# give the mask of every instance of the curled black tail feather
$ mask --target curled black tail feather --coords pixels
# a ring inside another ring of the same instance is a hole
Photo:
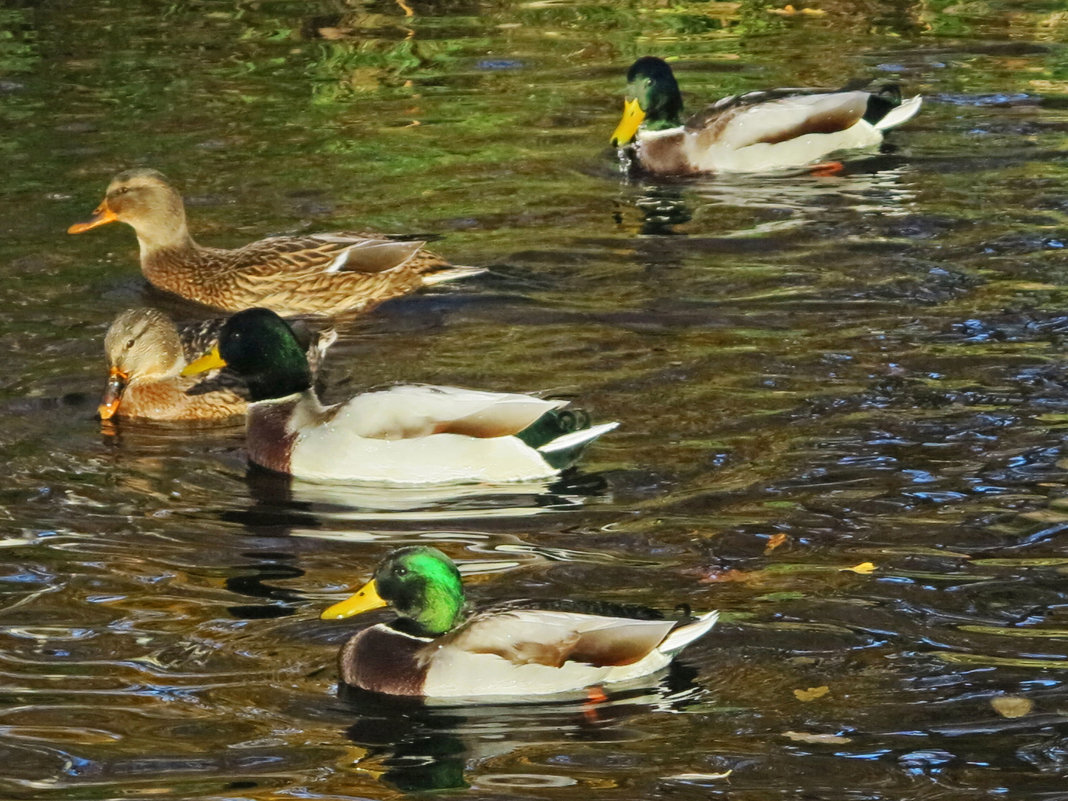
[[[590,427],[591,421],[589,414],[585,411],[580,409],[558,409],[548,411],[526,428],[515,435],[529,446],[536,449],[563,435]]]
[[[884,117],[894,108],[901,105],[902,99],[900,88],[897,84],[886,84],[870,95],[868,101],[866,110],[863,119],[870,124],[874,125]]]

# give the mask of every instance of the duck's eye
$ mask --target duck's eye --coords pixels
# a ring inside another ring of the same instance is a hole
[[[398,566],[394,568],[393,572],[395,576],[403,576],[407,575],[408,571],[407,567]]]
[[[128,340],[125,346],[126,349],[131,349],[135,344],[135,339],[131,338],[132,339]]]
[[[122,195],[128,193],[130,187],[124,186],[118,189],[115,194],[118,195]]]

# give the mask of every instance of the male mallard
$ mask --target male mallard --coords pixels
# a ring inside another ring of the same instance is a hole
[[[421,287],[475,274],[482,270],[454,266],[424,248],[422,241],[397,241],[381,236],[343,232],[270,237],[237,249],[206,248],[197,244],[189,234],[182,198],[161,173],[150,169],[133,169],[115,175],[91,220],[70,226],[68,233],[79,233],[117,220],[133,226],[139,240],[142,271],[148,281],[157,287],[205,305],[232,312],[255,306],[268,307],[282,314],[333,314],[361,310]]]
[[[903,103],[897,86],[885,86],[876,93],[855,90],[829,92],[789,89],[755,92],[724,98],[682,123],[682,97],[669,64],[656,57],[640,57],[627,73],[628,88],[623,116],[612,137],[612,144],[621,148],[631,143],[638,166],[646,171],[669,176],[711,172],[752,172],[804,166],[838,150],[871,147],[881,143],[884,130],[900,125],[916,114],[922,102],[918,95]]]
[[[250,459],[263,467],[305,478],[412,484],[521,481],[552,476],[575,461],[588,443],[618,425],[614,422],[591,427],[584,412],[561,410],[567,401],[545,400],[525,395],[476,391],[449,387],[412,385],[362,394],[337,405],[323,407],[313,389],[307,361],[287,323],[268,309],[252,309],[232,316],[221,332],[218,348],[187,367],[184,375],[227,365],[247,382],[251,399],[247,420],[247,445]]]
[[[435,548],[419,546],[396,550],[378,565],[373,578],[354,595],[322,612],[321,619],[341,619],[391,604],[400,618],[361,630],[344,645],[339,654],[339,672],[344,683],[371,691],[395,695],[441,697],[548,694],[579,690],[594,685],[640,678],[665,667],[679,651],[712,628],[719,614],[713,611],[685,621],[666,620],[653,609],[609,603],[520,600],[502,603],[468,614],[460,574],[452,560]]]
[[[181,372],[190,360],[201,354],[216,342],[224,321],[215,319],[183,327],[180,331],[168,316],[154,309],[138,308],[124,311],[113,321],[105,337],[105,350],[109,367],[108,381],[98,412],[104,421],[116,416],[166,421],[189,420],[203,421],[224,419],[245,414],[248,405],[246,388],[239,379],[222,375],[183,377]],[[307,355],[315,367],[336,337],[335,330],[327,329],[315,335],[308,335]]]

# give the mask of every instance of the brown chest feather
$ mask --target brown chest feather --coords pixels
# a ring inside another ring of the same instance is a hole
[[[290,473],[292,449],[297,438],[297,432],[289,430],[288,426],[296,401],[277,403],[261,403],[250,406],[247,422],[246,439],[250,461],[277,472]]]
[[[424,684],[428,668],[426,664],[420,664],[419,652],[427,646],[425,642],[395,633],[381,626],[373,626],[355,635],[344,645],[339,654],[339,672],[343,683],[370,691],[395,695],[416,696],[424,694]]]

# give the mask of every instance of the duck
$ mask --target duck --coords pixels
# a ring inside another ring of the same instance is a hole
[[[248,409],[247,391],[240,379],[217,372],[197,377],[184,377],[180,373],[192,359],[200,355],[216,342],[225,319],[213,319],[178,327],[168,315],[153,308],[133,308],[121,312],[112,322],[105,336],[105,352],[108,364],[108,378],[98,411],[100,419],[133,418],[161,421],[218,421],[243,416]],[[313,334],[303,325],[299,330],[304,339],[311,370],[315,372],[327,349],[337,339],[337,332],[329,327]]]
[[[217,347],[184,368],[184,376],[227,366],[247,383],[251,399],[246,418],[246,441],[249,460],[263,467],[303,479],[412,485],[526,481],[552,477],[574,464],[589,443],[619,425],[615,422],[593,425],[587,412],[564,408],[568,401],[544,399],[525,394],[490,392],[445,386],[399,385],[364,393],[336,405],[323,406],[313,389],[308,362],[288,323],[269,309],[251,309],[231,316],[223,327]]]
[[[397,548],[378,564],[371,580],[350,597],[324,610],[319,617],[324,620],[343,619],[390,605],[399,617],[391,621],[372,625],[356,633],[339,649],[338,664],[342,683],[372,692],[398,696],[455,697],[529,696],[572,692],[599,685],[638,679],[666,667],[682,649],[711,630],[719,615],[714,611],[677,620],[665,619],[659,611],[639,606],[565,599],[541,600],[517,599],[474,610],[467,608],[461,575],[455,563],[439,549],[422,545]]]
[[[406,241],[373,234],[344,232],[272,236],[235,249],[204,247],[195,242],[189,232],[182,197],[163,174],[150,168],[134,168],[115,175],[90,219],[70,226],[67,233],[78,234],[112,222],[123,222],[134,228],[140,247],[140,261],[143,274],[154,287],[215,309],[231,313],[252,307],[268,307],[280,314],[336,316],[344,313],[366,311],[381,302],[428,286],[484,272],[479,268],[455,266],[424,248],[425,241]]]
[[[620,150],[622,159],[647,173],[676,176],[710,173],[755,172],[789,169],[811,164],[836,151],[875,147],[883,140],[883,132],[910,120],[919,110],[923,99],[918,95],[903,102],[899,87],[887,85],[874,92],[849,89],[829,92],[805,89],[776,89],[726,97],[683,122],[683,102],[672,68],[661,58],[649,56],[639,58],[628,70],[624,113],[610,140]]]

